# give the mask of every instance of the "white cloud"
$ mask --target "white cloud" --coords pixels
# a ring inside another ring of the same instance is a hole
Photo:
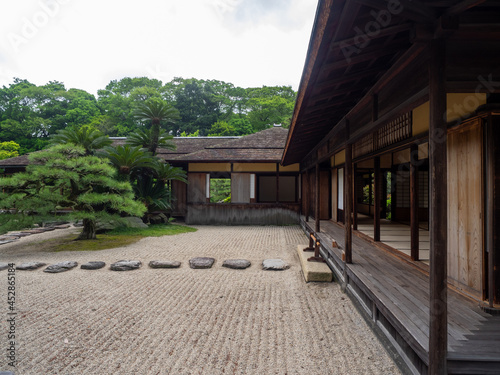
[[[53,79],[64,82],[68,88],[75,87],[94,93],[112,80],[128,76],[149,76],[166,82],[176,77],[224,80],[243,87],[269,85],[291,85],[297,90],[301,74],[316,6],[316,0],[270,0],[253,2],[248,0],[144,0],[140,2],[128,0],[25,0],[21,2],[1,2],[0,7],[0,86],[10,84],[13,75],[41,85]]]

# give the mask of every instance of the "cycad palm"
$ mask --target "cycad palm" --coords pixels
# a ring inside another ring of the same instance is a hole
[[[107,135],[103,135],[100,131],[84,126],[78,129],[74,128],[69,128],[58,131],[56,135],[53,136],[51,143],[54,144],[71,144],[83,147],[87,155],[91,155],[97,150],[110,145],[112,142]]]
[[[157,159],[154,164],[154,172],[157,179],[161,181],[165,184],[169,181],[175,180],[187,183],[186,176],[186,172],[182,168],[178,167],[174,167],[170,164],[161,162]]]
[[[140,121],[151,121],[151,132],[150,143],[148,149],[154,156],[158,147],[160,136],[160,129],[161,123],[172,123],[179,118],[179,112],[170,104],[164,101],[152,98],[142,103],[138,104],[134,112],[134,117]]]
[[[142,168],[154,168],[155,166],[154,159],[150,153],[143,150],[139,147],[131,147],[129,144],[124,146],[108,147],[104,148],[103,156],[107,157],[110,161],[117,169],[120,176],[128,179],[136,172]]]
[[[152,133],[151,129],[139,129],[127,137],[126,143],[134,147],[139,147],[149,149],[151,144],[152,137]],[[176,145],[172,142],[173,136],[164,132],[159,135],[158,142],[158,147],[163,148],[174,150],[176,149]]]

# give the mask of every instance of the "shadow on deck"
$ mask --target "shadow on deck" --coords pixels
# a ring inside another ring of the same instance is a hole
[[[429,337],[429,281],[428,266],[400,257],[394,252],[386,251],[362,238],[360,234],[354,231],[353,241],[352,264],[345,265],[341,259],[344,246],[344,228],[330,221],[321,221],[321,232],[317,235],[321,242],[321,253],[348,294],[359,302],[367,314],[385,334],[414,373],[426,374],[428,365]],[[448,293],[448,374],[500,374],[500,316],[493,316],[485,313],[476,302],[449,288]],[[314,219],[307,222],[301,216],[301,224],[304,230],[309,233],[314,232],[315,224]],[[332,247],[332,240],[336,241],[341,249]]]

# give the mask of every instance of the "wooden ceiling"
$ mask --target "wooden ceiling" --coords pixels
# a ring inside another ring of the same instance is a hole
[[[414,61],[425,51],[421,44],[421,38],[432,38],[432,32],[448,23],[459,23],[461,33],[463,24],[469,26],[478,24],[499,27],[500,1],[456,0],[320,0],[310,41],[309,48],[289,133],[282,161],[284,165],[300,162],[310,151],[336,127],[340,125],[349,113],[369,96],[373,94],[373,89],[381,79],[388,81],[391,77],[390,70],[397,70],[397,64],[404,64],[402,60],[410,58]],[[489,34],[491,38],[498,38],[500,34]]]

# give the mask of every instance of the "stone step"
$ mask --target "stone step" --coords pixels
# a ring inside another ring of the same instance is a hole
[[[327,264],[322,262],[308,261],[307,259],[314,256],[314,252],[304,252],[303,249],[309,246],[306,244],[297,246],[297,251],[301,266],[303,275],[306,282],[331,282],[333,279],[333,274]]]

